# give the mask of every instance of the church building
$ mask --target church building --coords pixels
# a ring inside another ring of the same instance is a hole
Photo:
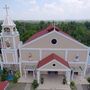
[[[79,42],[61,30],[61,29],[54,25],[48,25],[45,29],[40,31],[33,35],[27,40],[26,40],[24,44],[21,40],[20,42],[20,35],[13,20],[12,21],[7,12],[6,15],[6,16],[3,22],[2,27],[1,34],[0,39],[1,37],[1,42],[2,60],[0,61],[1,69],[2,69],[5,67],[12,69],[12,68],[17,69],[20,71],[20,77],[24,77],[25,79],[28,75],[32,75],[33,80],[34,79],[37,79],[38,83],[40,83],[40,78],[41,80],[42,75],[50,75],[61,76],[65,76],[68,84],[70,84],[70,80],[73,80],[76,76],[76,78],[79,76],[84,78],[86,73],[87,65],[88,61],[89,51],[87,46]]]

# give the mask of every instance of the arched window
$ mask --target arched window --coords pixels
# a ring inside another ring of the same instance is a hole
[[[4,27],[4,32],[10,32],[10,28],[6,27],[5,29]]]
[[[14,27],[13,29],[14,33],[16,31],[16,27]]]

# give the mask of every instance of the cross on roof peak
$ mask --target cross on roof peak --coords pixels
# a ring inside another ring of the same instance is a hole
[[[6,4],[4,8],[6,11],[6,16],[8,16],[8,10],[9,8]]]
[[[55,31],[55,21],[53,21],[53,26]]]

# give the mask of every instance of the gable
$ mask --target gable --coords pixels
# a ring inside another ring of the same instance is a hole
[[[66,48],[76,48],[85,49],[88,47],[84,45],[75,40],[70,37],[66,36],[63,34],[57,31],[52,31],[40,37],[36,38],[36,39],[29,42],[24,45],[23,44],[23,48],[63,48],[61,49]],[[57,40],[57,43],[56,44],[52,44],[52,40],[55,39]]]
[[[39,68],[54,60],[54,59],[63,65],[64,65],[69,68],[70,68],[68,62],[64,60],[64,59],[57,55],[53,53],[51,54],[38,62],[37,67],[38,68]]]
[[[56,60],[54,58],[52,61],[48,63],[41,67],[40,68],[40,69],[49,70],[49,69],[52,70],[56,70],[65,69],[63,70],[68,69],[70,69]]]

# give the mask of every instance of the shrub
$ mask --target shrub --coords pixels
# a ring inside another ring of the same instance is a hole
[[[76,86],[74,81],[71,81],[70,84],[71,90],[77,90]]]
[[[87,78],[88,83],[90,83],[90,77]]]
[[[37,80],[34,80],[32,84],[32,86],[33,90],[34,90],[38,87],[39,83],[38,85]]]
[[[16,71],[15,75],[19,80],[20,76],[20,72],[18,71]]]
[[[16,83],[17,83],[18,79],[20,78],[20,74],[19,71],[16,71],[13,78],[13,82]]]
[[[1,81],[5,81],[7,79],[8,71],[7,73],[7,68],[4,68],[1,75]]]
[[[14,74],[13,81],[13,83],[17,83],[18,79]]]
[[[1,76],[1,81],[5,81],[7,77],[7,74],[2,73]]]
[[[75,86],[75,82],[73,81],[71,81],[70,84],[70,86]]]

